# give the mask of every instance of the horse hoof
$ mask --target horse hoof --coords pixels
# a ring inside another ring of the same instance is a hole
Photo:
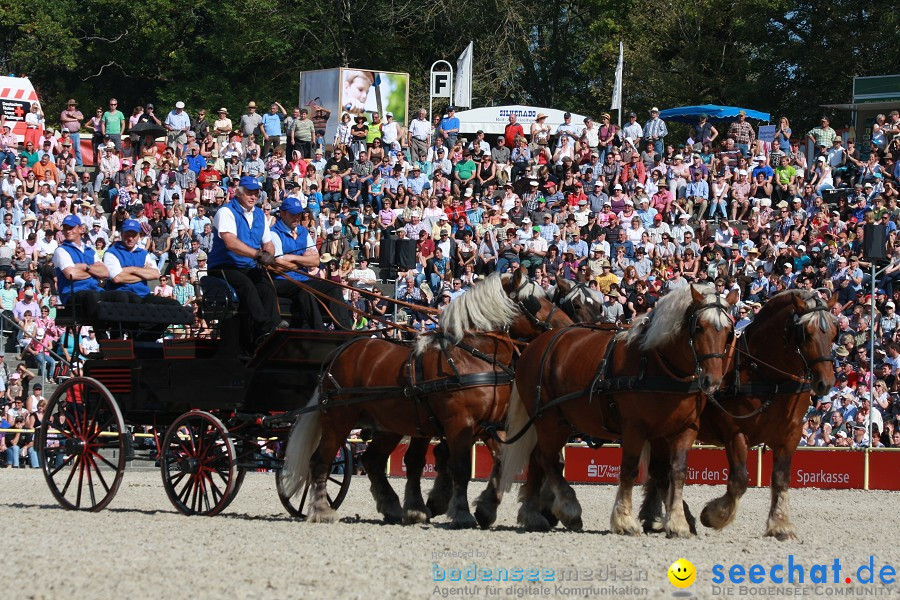
[[[427,502],[426,501],[426,506],[431,513],[432,516],[442,515],[446,513],[448,509],[448,502],[444,499],[429,498]]]
[[[390,512],[383,513],[383,521],[387,524],[399,524],[403,522],[404,518],[404,514],[401,512],[388,511]]]
[[[479,526],[483,529],[488,529],[492,526],[496,519],[496,506],[490,507],[478,503],[475,508],[475,512],[474,514]]]
[[[582,530],[582,517],[580,505],[574,501],[568,502],[557,502],[553,508],[553,512],[562,524],[569,530],[578,531]]]
[[[659,533],[664,530],[664,526],[662,518],[657,516],[643,521],[643,529],[644,533]]]
[[[569,530],[578,532],[582,531],[583,527],[583,523],[581,517],[579,516],[572,519],[563,522],[564,526]]]
[[[611,527],[611,533],[618,535],[625,535],[629,536],[638,537],[642,535],[642,529],[636,524],[622,527]]]
[[[309,523],[334,523],[337,519],[336,511],[330,508],[323,509],[313,509],[308,516],[307,521]]]
[[[548,509],[541,510],[541,515],[546,519],[552,529],[554,527],[559,523],[559,519]]]
[[[412,524],[421,524],[429,522],[430,516],[426,509],[422,510],[418,509],[406,509],[404,513],[403,524],[409,525]]]
[[[554,527],[540,514],[534,514],[524,515],[520,513],[518,521],[521,526],[528,532],[548,532]]]
[[[792,526],[786,527],[783,526],[776,529],[771,529],[766,532],[766,536],[771,537],[775,537],[779,541],[796,541],[798,538],[795,531]]]
[[[703,526],[714,529],[721,529],[721,515],[716,513],[718,512],[708,503],[701,512],[700,519]]]
[[[450,523],[450,529],[472,529],[478,526],[476,519],[468,512],[457,511],[455,518]]]
[[[610,525],[610,529],[613,534],[620,535],[640,536],[642,532],[642,528],[633,515],[621,515],[614,512],[611,518]]]
[[[692,535],[690,528],[686,522],[684,524],[675,526],[671,523],[667,524],[665,528],[666,535],[668,539],[686,538],[690,538]]]

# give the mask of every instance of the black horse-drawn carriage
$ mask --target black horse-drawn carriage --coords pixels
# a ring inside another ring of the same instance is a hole
[[[280,478],[281,456],[298,407],[305,405],[317,384],[321,363],[334,349],[358,334],[334,331],[277,330],[250,356],[245,356],[238,341],[242,322],[235,291],[222,280],[206,277],[201,281],[204,319],[217,325],[204,336],[193,328],[195,318],[191,307],[100,302],[95,323],[86,323],[60,310],[58,324],[87,325],[110,332],[109,339],[100,340],[100,352],[83,358],[80,374],[62,383],[50,398],[37,437],[38,454],[50,490],[64,508],[98,511],[107,506],[115,495],[130,460],[152,460],[160,467],[165,490],[176,509],[185,514],[215,515],[227,507],[239,490],[247,471],[274,470],[280,499],[290,514],[300,517],[306,494],[296,503],[281,492]],[[336,508],[346,495],[353,467],[349,445],[337,453],[329,482],[329,498]],[[174,326],[182,332],[177,337],[163,332]]]

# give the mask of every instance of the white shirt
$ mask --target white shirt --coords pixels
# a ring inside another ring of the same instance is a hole
[[[281,256],[284,254],[281,237],[277,235],[272,236],[272,241],[275,251],[273,256]],[[315,240],[310,232],[307,229],[306,249],[315,248]],[[373,274],[373,280],[374,278],[374,272]]]
[[[409,128],[409,136],[422,140],[426,140],[431,133],[431,129],[430,122],[426,119],[415,119],[411,121]]]
[[[109,272],[109,279],[112,279],[122,272],[123,268],[117,256],[113,253],[109,251],[104,252],[103,262]],[[145,259],[144,268],[151,268],[157,270],[157,278],[159,277],[157,265],[151,254],[147,252]],[[140,249],[137,246],[132,252],[138,251]]]
[[[73,267],[75,263],[68,251],[64,250],[62,247],[58,247],[53,254],[52,261],[55,267],[64,272],[68,268]],[[84,251],[86,247],[83,243],[81,244],[75,244],[78,249]],[[94,264],[101,262],[96,252],[94,254]]]
[[[385,144],[392,144],[398,140],[399,136],[399,129],[396,122],[392,121],[383,124],[381,129],[382,133],[382,139]]]
[[[358,280],[371,280],[373,281],[377,279],[375,272],[370,268],[362,269],[356,268],[349,274],[348,279],[355,287],[371,291],[373,287],[373,285],[369,283],[364,283]]]
[[[548,252],[548,244],[546,240],[539,236],[536,238],[532,237],[524,243],[526,250],[533,252]]]
[[[50,237],[49,242],[45,237],[41,237],[37,242],[38,253],[41,257],[54,254],[54,253],[58,247],[58,243],[54,237]]]
[[[213,220],[213,227],[217,235],[221,238],[223,233],[231,233],[237,236],[237,228],[234,213],[232,210],[223,207],[217,211]],[[253,225],[255,206],[248,211],[242,206],[238,204],[248,224],[251,229]],[[268,223],[264,223],[264,228],[261,243],[265,244],[272,241],[273,239]]]

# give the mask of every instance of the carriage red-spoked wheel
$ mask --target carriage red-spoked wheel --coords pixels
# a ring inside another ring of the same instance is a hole
[[[329,503],[332,509],[337,509],[343,501],[349,489],[353,465],[351,445],[348,443],[343,446],[335,457],[327,481],[327,491]],[[302,492],[292,497],[288,497],[284,492],[280,468],[276,473],[276,489],[281,503],[291,516],[306,519],[304,508],[306,507],[310,488],[308,483]]]
[[[114,398],[107,388],[97,380],[86,377],[74,377],[60,385],[48,401],[42,425],[37,433],[36,444],[41,467],[48,485],[55,498],[65,508],[75,510],[100,511],[110,503],[119,488],[124,472],[126,434],[122,414]]]
[[[237,475],[235,447],[225,425],[212,414],[200,410],[182,414],[168,427],[162,443],[163,456],[160,465],[163,482],[168,497],[178,511],[186,515],[215,515],[222,511],[232,500]]]

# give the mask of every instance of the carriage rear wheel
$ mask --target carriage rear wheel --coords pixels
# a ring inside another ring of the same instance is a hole
[[[193,411],[181,415],[167,429],[162,445],[163,458],[160,464],[163,482],[168,497],[178,511],[186,515],[215,515],[222,511],[233,499],[237,476],[235,447],[225,426],[217,417],[205,411]]]
[[[40,463],[46,480],[53,495],[64,508],[76,510],[100,511],[110,503],[120,486],[126,462],[125,444],[127,434],[120,409],[108,389],[96,379],[76,376],[60,385],[51,397],[46,408],[43,422],[37,433],[36,445]]]
[[[347,442],[336,455],[329,474],[326,485],[329,503],[332,509],[337,509],[343,501],[349,489],[353,466],[352,451],[351,446]],[[310,484],[306,485],[302,491],[291,497],[287,496],[283,487],[281,469],[276,472],[276,488],[280,501],[289,514],[302,519],[307,518],[304,509],[307,503]]]

